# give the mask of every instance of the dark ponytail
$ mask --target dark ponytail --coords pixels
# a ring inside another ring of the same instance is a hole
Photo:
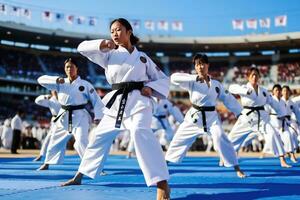
[[[111,27],[113,23],[118,22],[124,26],[128,32],[128,30],[131,30],[132,32],[130,36],[130,41],[132,45],[135,45],[139,42],[139,38],[134,35],[133,32],[133,30],[131,24],[128,22],[129,21],[123,18],[116,18],[118,19],[114,19],[110,24],[110,28]]]

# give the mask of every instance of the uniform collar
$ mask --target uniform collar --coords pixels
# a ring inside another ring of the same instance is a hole
[[[197,74],[196,81],[197,82],[204,83],[204,79],[200,78]],[[211,80],[210,76],[208,74],[207,76],[208,78],[208,82],[212,81]]]

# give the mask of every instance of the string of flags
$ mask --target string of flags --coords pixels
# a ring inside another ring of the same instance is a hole
[[[234,30],[241,30],[241,31],[247,28],[248,29],[258,29],[258,27],[263,28],[267,28],[267,29],[271,27],[271,19],[270,17],[266,17],[266,18],[259,19],[255,19],[255,18],[245,20],[239,19],[232,20],[232,26]],[[287,15],[282,15],[274,17],[274,26],[277,27],[286,27],[287,25]]]
[[[39,11],[41,18],[44,22],[51,23],[64,22],[70,25],[81,25],[96,26],[99,21],[99,18],[94,16],[83,16],[71,14],[60,12],[53,12],[49,10],[42,10],[44,11]],[[131,19],[130,22],[134,29],[138,30],[143,28],[148,31],[170,31],[168,30],[176,31],[180,31],[180,32],[184,30],[183,26],[183,22],[178,20],[169,21],[165,20],[156,20],[158,21],[150,20],[145,20]],[[0,15],[8,15],[12,16],[25,18],[31,21],[32,17],[32,10],[28,8],[0,3]]]

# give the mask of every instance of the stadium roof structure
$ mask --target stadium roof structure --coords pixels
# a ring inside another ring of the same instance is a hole
[[[215,37],[192,37],[146,36],[142,37],[139,48],[145,51],[172,52],[197,52],[240,51],[271,50],[278,49],[282,50],[294,48],[299,48],[300,44],[300,32],[289,32],[291,33],[269,34],[237,36]],[[48,45],[52,47],[66,47],[75,48],[84,39],[109,38],[107,35],[85,34],[65,31],[61,29],[51,30],[53,29],[38,28],[12,22],[0,22],[0,39],[5,40],[35,44]]]

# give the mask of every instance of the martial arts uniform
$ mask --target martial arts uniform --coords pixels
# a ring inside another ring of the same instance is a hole
[[[55,90],[58,94],[58,101],[61,107],[57,116],[54,121],[55,124],[45,158],[45,164],[60,164],[63,162],[66,145],[69,140],[73,135],[75,139],[74,147],[80,157],[82,157],[87,146],[88,142],[88,135],[91,118],[85,107],[89,100],[93,106],[95,115],[95,119],[101,119],[102,117],[103,103],[92,85],[79,77],[71,83],[68,77],[64,79],[65,83],[61,84],[57,83],[58,76],[51,76],[45,75],[38,78],[38,83],[49,90]]]
[[[177,122],[182,123],[184,118],[183,114],[176,109],[175,108],[171,102],[167,99],[162,99],[158,101],[156,105],[155,111],[153,114],[152,122],[151,127],[154,132],[163,129],[164,135],[166,140],[169,142],[171,141],[174,135],[174,131],[171,126],[168,119],[169,115],[172,115],[175,119]]]
[[[285,105],[287,113],[287,118],[288,116],[287,122],[288,128],[292,134],[293,138],[293,142],[294,144],[295,150],[297,150],[299,145],[299,141],[298,138],[300,138],[300,131],[299,127],[300,121],[300,108],[297,104],[297,101],[294,102],[294,101],[290,99],[286,100],[282,97],[282,99],[285,103]]]
[[[50,124],[50,128],[48,132],[46,137],[44,138],[40,152],[41,157],[42,156],[45,156],[50,140],[53,130],[55,130],[55,124],[53,121],[56,117],[57,116],[59,111],[61,108],[61,106],[55,96],[53,96],[49,98],[49,95],[40,95],[35,99],[35,103],[40,106],[49,108],[50,112],[51,112],[52,116]]]
[[[161,148],[151,129],[153,99],[142,95],[140,90],[145,86],[152,88],[153,92],[152,95],[159,98],[167,98],[169,91],[169,79],[164,74],[145,53],[139,51],[134,47],[133,53],[129,53],[124,47],[120,46],[116,49],[105,51],[100,50],[100,43],[105,40],[99,39],[100,40],[84,41],[78,47],[78,51],[90,60],[104,68],[107,80],[112,86],[112,90],[104,97],[103,101],[106,105],[103,118],[98,126],[94,140],[90,141],[81,163],[78,171],[83,174],[92,178],[96,177],[102,169],[112,143],[119,132],[125,129],[129,130],[134,144],[138,162],[143,173],[148,186],[152,185],[156,185],[156,183],[169,178],[168,170],[163,155]]]
[[[184,73],[176,73],[171,76],[171,82],[181,87],[189,92],[190,100],[193,105],[186,114],[183,122],[179,127],[172,141],[166,154],[166,160],[175,163],[181,162],[186,153],[196,138],[201,134],[211,134],[213,141],[215,150],[219,153],[226,167],[230,167],[238,165],[237,157],[232,145],[222,128],[222,124],[216,111],[215,107],[217,103],[217,99],[221,100],[227,108],[233,112],[237,117],[242,110],[240,105],[234,97],[224,89],[220,82],[210,78],[209,82],[209,86],[203,81],[198,79],[197,75],[193,75]]]
[[[258,134],[263,134],[265,140],[268,145],[266,149],[266,153],[271,153],[277,156],[283,156],[285,153],[281,139],[278,132],[274,128],[270,123],[270,119],[269,114],[265,111],[264,106],[269,103],[276,111],[279,116],[283,116],[281,112],[278,108],[278,104],[274,101],[272,97],[266,89],[262,87],[258,86],[258,93],[257,95],[253,87],[249,82],[245,85],[240,85],[236,84],[230,85],[229,90],[230,93],[240,95],[241,99],[241,103],[244,108],[241,115],[236,122],[228,136],[229,140],[233,143],[235,150],[238,151],[242,145],[246,140],[251,141],[251,139],[257,137]]]
[[[277,102],[278,109],[281,110],[281,115],[278,115],[275,109],[271,107],[271,106],[267,104],[265,107],[266,111],[270,114],[270,122],[273,127],[278,131],[281,139],[284,145],[284,149],[286,153],[290,153],[294,152],[295,147],[293,141],[292,135],[287,125],[287,121],[289,120],[289,116],[287,114],[287,110],[285,104],[285,103],[282,99],[278,99],[276,96],[272,96],[273,101]],[[266,145],[264,146],[268,146],[268,144],[267,143],[271,141],[266,140]]]
[[[22,120],[18,114],[17,114],[12,118],[11,123],[11,127],[13,131],[13,136],[11,148],[11,153],[17,153],[17,149],[20,147],[21,139],[21,132],[23,128]]]
[[[7,118],[4,122],[4,123],[2,127],[1,139],[2,147],[6,149],[10,149],[12,144],[13,132],[11,126],[9,118],[8,120]]]

